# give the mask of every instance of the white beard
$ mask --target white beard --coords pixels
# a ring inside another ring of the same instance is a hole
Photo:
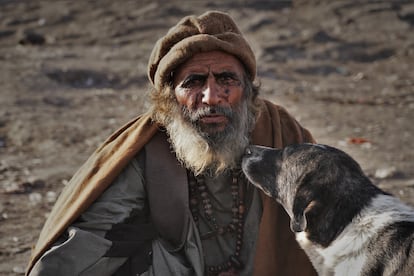
[[[241,156],[243,155],[245,148],[249,143],[249,134],[254,124],[254,115],[248,109],[247,101],[244,99],[234,111],[234,119],[228,123],[233,125],[227,127],[227,133],[217,140],[203,138],[199,131],[184,117],[182,112],[177,105],[174,111],[172,109],[170,114],[173,119],[165,126],[170,137],[170,141],[178,159],[182,162],[184,166],[192,171],[195,175],[204,174],[218,174],[239,167]]]

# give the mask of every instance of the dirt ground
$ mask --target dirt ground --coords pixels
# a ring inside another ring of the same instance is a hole
[[[285,106],[321,142],[341,148],[356,158],[374,183],[409,203],[414,204],[414,115],[414,5],[412,1],[271,1],[109,1],[36,1],[0,0],[0,271],[0,275],[22,275],[41,227],[57,196],[73,173],[109,134],[147,108],[146,95],[148,88],[146,69],[148,58],[155,41],[184,15],[199,14],[212,9],[227,11],[234,17],[254,49],[258,59],[258,79],[262,86],[261,95]]]

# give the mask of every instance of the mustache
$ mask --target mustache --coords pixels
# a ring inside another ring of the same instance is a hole
[[[186,106],[183,106],[183,114],[190,122],[195,123],[201,119],[203,117],[213,115],[222,115],[226,117],[231,121],[233,119],[234,115],[234,111],[229,107],[215,106],[210,106],[202,107],[194,111],[189,110]]]

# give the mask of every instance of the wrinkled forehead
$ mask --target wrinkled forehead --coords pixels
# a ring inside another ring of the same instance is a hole
[[[207,52],[198,53],[193,56],[174,70],[174,82],[176,82],[188,75],[196,73],[199,74],[218,73],[225,72],[232,72],[236,74],[241,77],[245,72],[244,68],[241,62],[234,56],[221,51],[213,51]]]

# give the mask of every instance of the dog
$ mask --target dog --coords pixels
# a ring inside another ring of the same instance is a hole
[[[296,239],[311,261],[319,275],[345,275],[349,276],[364,275],[414,275],[414,208],[406,204],[375,186],[365,174],[358,163],[346,153],[332,146],[317,144],[298,144],[279,149],[257,146],[248,146],[242,160],[242,170],[250,182],[282,205],[289,216],[291,230],[295,233]]]

